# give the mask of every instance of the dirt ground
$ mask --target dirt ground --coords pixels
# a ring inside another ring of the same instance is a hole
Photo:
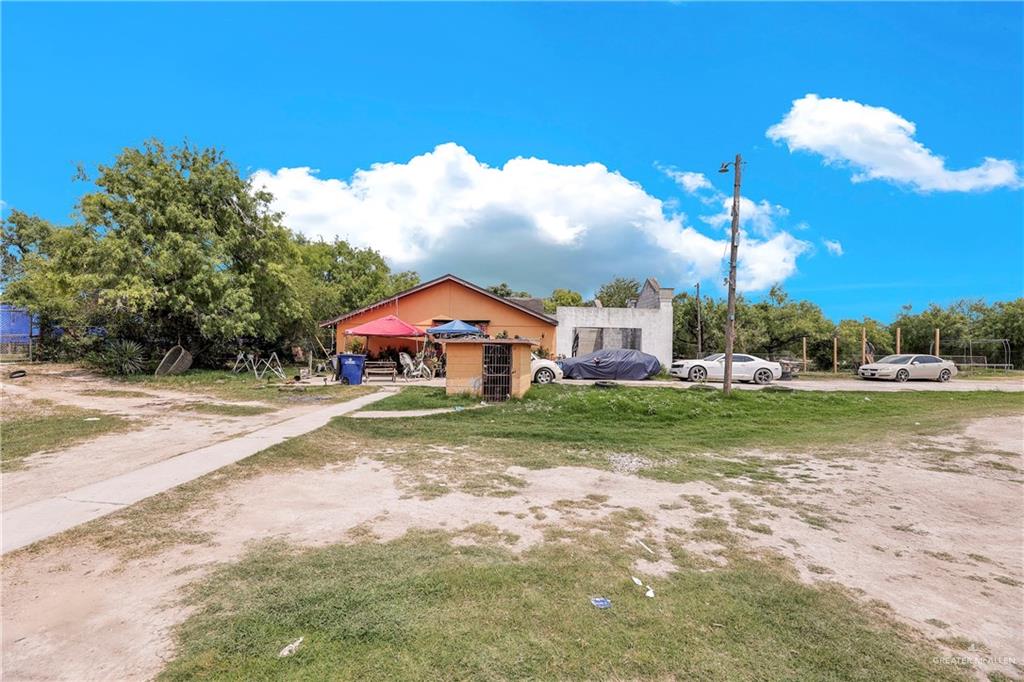
[[[267,474],[230,483],[218,493],[214,508],[180,519],[180,528],[210,533],[210,545],[181,547],[129,561],[84,543],[59,546],[40,553],[22,553],[6,560],[2,579],[4,680],[139,680],[152,677],[173,653],[172,629],[189,614],[180,601],[182,587],[202,577],[216,564],[238,559],[252,543],[273,538],[308,546],[375,538],[385,542],[415,528],[461,531],[483,523],[495,526],[519,551],[539,542],[551,527],[586,528],[622,508],[639,508],[652,520],[636,537],[636,570],[658,589],[658,577],[676,568],[660,544],[666,537],[683,538],[702,518],[719,517],[752,548],[778,553],[791,559],[805,582],[834,581],[850,588],[857,598],[888,603],[894,616],[934,639],[966,638],[977,645],[972,651],[946,650],[976,660],[979,671],[998,670],[1019,677],[1024,657],[1024,540],[1020,524],[1024,462],[1024,417],[978,420],[957,434],[929,439],[906,451],[861,452],[822,458],[776,453],[749,453],[796,461],[782,466],[786,482],[750,484],[664,483],[634,475],[644,462],[624,455],[612,461],[619,473],[570,466],[536,471],[512,467],[503,472],[518,481],[507,496],[454,492],[426,498],[413,494],[423,475],[400,466],[402,451],[384,447],[345,464]],[[437,464],[425,474],[443,481],[466,468],[443,465],[474,457],[469,449],[433,449]],[[689,548],[718,562],[718,544],[693,541]]]
[[[26,378],[5,382],[0,392],[0,411],[20,411],[32,401],[41,400],[116,414],[129,420],[134,428],[104,435],[54,452],[37,453],[25,459],[23,468],[3,472],[2,481],[2,509],[7,510],[105,479],[303,414],[323,406],[318,404],[303,404],[285,407],[258,402],[234,401],[190,393],[124,385],[107,380],[91,372],[69,366],[49,365],[36,367]],[[227,416],[190,411],[186,407],[197,402],[268,407],[277,411],[249,416]],[[114,390],[146,393],[145,397],[109,397],[83,394],[93,390]]]

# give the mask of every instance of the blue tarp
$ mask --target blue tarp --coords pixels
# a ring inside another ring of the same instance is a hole
[[[482,331],[476,327],[460,320],[454,320],[445,324],[427,329],[427,333],[433,336],[452,336],[481,335]]]
[[[32,319],[27,311],[3,303],[0,307],[0,342],[9,343],[26,343],[33,334],[33,326]]]

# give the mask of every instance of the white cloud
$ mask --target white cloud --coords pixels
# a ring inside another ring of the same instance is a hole
[[[724,193],[715,188],[703,173],[688,171],[681,171],[675,168],[656,165],[659,170],[672,179],[685,191],[701,200],[706,205],[720,205],[722,210],[718,214],[700,216],[701,221],[718,228],[731,224],[732,196]],[[740,202],[740,229],[748,229],[763,237],[771,236],[776,231],[776,219],[789,215],[789,210],[783,206],[771,203],[763,199],[757,202],[741,195]],[[807,229],[807,223],[799,223],[797,229]]]
[[[770,127],[765,134],[775,142],[785,141],[790,151],[808,151],[822,155],[827,163],[850,167],[857,170],[852,179],[856,182],[879,179],[911,187],[919,191],[980,191],[1003,187],[1020,187],[1021,181],[1016,162],[988,157],[978,166],[962,170],[946,169],[945,160],[914,139],[917,126],[889,109],[861,104],[857,101],[834,98],[820,98],[813,93],[794,101],[791,109],[780,122]]]
[[[726,238],[709,236],[686,224],[686,217],[632,181],[598,163],[562,165],[535,158],[514,158],[497,168],[483,164],[458,144],[446,143],[405,163],[382,163],[356,171],[350,179],[321,178],[309,167],[260,170],[252,175],[254,187],[268,189],[275,197],[273,209],[284,212],[288,226],[311,238],[343,238],[356,245],[377,248],[395,267],[417,269],[425,278],[451,271],[483,284],[507,281],[511,286],[543,294],[555,287],[570,287],[588,293],[615,275],[657,276],[667,284],[697,278],[720,281],[728,245]],[[766,232],[742,248],[739,280],[747,291],[768,287],[795,272],[797,258],[808,246],[785,232],[769,236]]]
[[[844,253],[843,247],[840,241],[834,240],[824,239],[823,243],[829,254],[836,256],[842,256]]]
[[[797,271],[796,258],[808,250],[811,244],[793,237],[790,233],[782,232],[766,240],[744,240],[740,249],[737,273],[737,289],[744,291],[762,290],[784,280]]]
[[[766,200],[755,202],[748,198],[740,196],[740,228],[749,229],[762,236],[768,236],[774,232],[776,218],[788,216],[789,210],[779,204],[772,204]],[[713,226],[720,227],[731,224],[733,198],[722,196],[718,197],[723,210],[719,213],[709,216],[701,216],[701,220]]]
[[[673,167],[667,167],[656,165],[662,172],[674,181],[689,194],[695,194],[702,190],[713,190],[712,184],[704,174],[699,172],[685,171],[681,171]]]

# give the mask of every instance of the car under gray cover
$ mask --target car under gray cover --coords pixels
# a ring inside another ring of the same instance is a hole
[[[661,362],[654,356],[637,350],[623,349],[604,349],[577,357],[562,359],[558,363],[567,379],[606,379],[639,380],[647,379],[661,372]]]

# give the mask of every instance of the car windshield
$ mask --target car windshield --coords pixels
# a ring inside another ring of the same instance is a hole
[[[723,353],[715,353],[704,358],[704,360],[713,361],[717,360],[725,356],[724,355]]]
[[[883,357],[876,362],[880,364],[907,364],[913,356],[909,355],[891,355]]]

